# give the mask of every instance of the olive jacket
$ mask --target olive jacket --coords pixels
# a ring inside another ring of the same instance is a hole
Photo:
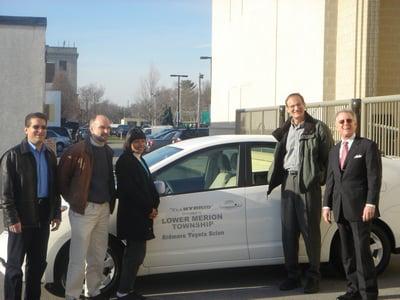
[[[298,177],[300,190],[305,193],[309,188],[315,184],[323,185],[325,184],[329,153],[334,143],[331,132],[325,123],[313,118],[305,111],[304,130],[300,138],[299,155],[299,175]],[[286,143],[288,134],[291,124],[291,117],[281,127],[276,129],[272,134],[278,141],[275,149],[274,160],[270,167],[268,174],[268,179],[269,187],[267,193],[270,194],[272,190],[283,182],[285,174],[284,163],[284,159],[286,152]]]

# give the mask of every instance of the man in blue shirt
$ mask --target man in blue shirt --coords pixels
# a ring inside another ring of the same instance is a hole
[[[26,137],[22,142],[6,152],[0,160],[0,202],[3,208],[5,228],[9,231],[8,238],[7,261],[4,283],[4,298],[8,300],[21,299],[22,289],[22,272],[21,267],[26,255],[26,277],[25,300],[40,300],[41,290],[41,280],[47,264],[46,259],[48,239],[49,239],[50,223],[53,230],[58,230],[61,218],[59,193],[57,191],[55,179],[57,161],[54,153],[46,147],[44,143],[47,126],[47,117],[42,113],[31,113],[25,117],[25,131]]]

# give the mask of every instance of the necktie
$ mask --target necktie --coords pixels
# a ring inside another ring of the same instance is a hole
[[[348,148],[348,142],[346,141],[344,141],[342,145],[341,153],[340,158],[340,167],[342,171],[344,169],[344,165],[346,158],[348,154],[349,149]]]

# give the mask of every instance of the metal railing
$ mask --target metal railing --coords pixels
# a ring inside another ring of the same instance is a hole
[[[307,112],[314,117],[326,123],[331,130],[334,138],[337,142],[340,138],[338,133],[335,129],[335,115],[337,111],[344,109],[352,109],[356,114],[359,122],[358,134],[375,141],[384,155],[393,156],[400,156],[400,95],[394,95],[392,96],[370,97],[359,99],[329,101],[307,104]],[[236,111],[236,134],[270,134],[286,120],[288,116],[285,110],[285,106],[268,107],[247,109],[241,109]]]

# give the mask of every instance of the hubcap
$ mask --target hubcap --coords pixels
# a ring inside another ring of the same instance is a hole
[[[371,232],[370,243],[370,248],[372,256],[374,261],[374,265],[377,266],[381,261],[383,257],[383,253],[384,251],[382,243],[378,236],[375,233]]]

